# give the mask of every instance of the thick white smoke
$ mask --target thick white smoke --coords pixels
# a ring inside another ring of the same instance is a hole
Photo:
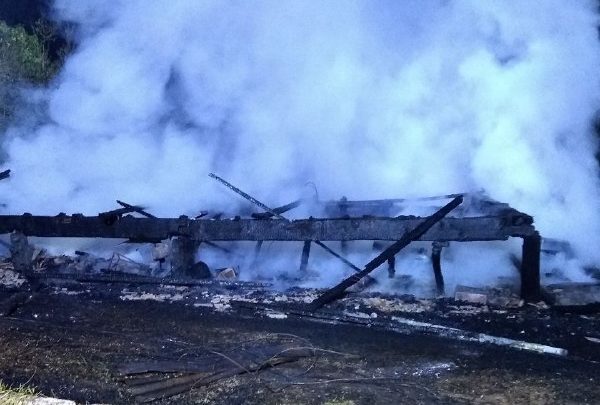
[[[0,184],[3,199],[11,213],[97,212],[113,208],[115,198],[146,205],[155,215],[172,216],[239,202],[231,193],[206,176],[213,170],[272,206],[285,203],[305,191],[307,181],[316,183],[321,199],[347,197],[354,199],[418,196],[480,190],[533,216],[543,236],[570,240],[583,262],[599,261],[600,230],[598,172],[591,122],[600,103],[600,56],[597,3],[591,0],[500,1],[488,0],[323,1],[127,0],[55,0],[56,17],[77,25],[79,43],[53,87],[47,91],[47,117],[29,134],[18,123],[8,132],[5,147],[14,177]]]

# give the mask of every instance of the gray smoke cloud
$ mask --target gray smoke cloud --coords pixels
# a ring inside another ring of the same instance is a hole
[[[490,196],[532,215],[543,236],[569,240],[583,263],[598,262],[600,230],[597,146],[591,127],[600,99],[598,17],[596,1],[530,0],[281,1],[165,0],[55,0],[56,18],[76,25],[78,44],[53,86],[36,94],[47,112],[33,129],[17,124],[8,131],[5,148],[14,177],[0,186],[8,212],[55,213],[59,211],[93,214],[114,207],[115,198],[146,205],[156,215],[196,214],[200,209],[234,207],[239,200],[206,176],[213,170],[272,206],[285,203],[306,192],[306,182],[316,183],[321,199],[347,197],[353,199],[420,196],[483,190]]]

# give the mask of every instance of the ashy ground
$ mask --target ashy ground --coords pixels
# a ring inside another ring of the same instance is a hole
[[[549,308],[526,305],[515,309],[460,305],[451,300],[410,302],[386,297],[349,297],[327,309],[328,313],[346,315],[345,321],[326,323],[288,314],[283,309],[266,316],[236,307],[236,301],[257,305],[267,295],[271,303],[284,304],[294,296],[301,301],[315,292],[270,293],[226,283],[191,287],[141,286],[119,283],[47,283],[33,288],[27,283],[0,286],[0,303],[6,303],[19,292],[22,299],[0,321],[0,381],[13,386],[27,384],[44,395],[89,403],[127,404],[136,402],[128,384],[118,371],[124,363],[140,360],[182,360],[202,350],[234,347],[244,342],[281,336],[292,336],[318,349],[317,355],[257,372],[251,372],[219,380],[206,386],[198,386],[182,394],[155,402],[159,404],[190,404],[213,403],[240,404],[388,404],[392,403],[505,404],[600,403],[600,339],[600,317],[596,314],[561,313]],[[389,331],[376,323],[350,323],[352,313],[381,321],[391,315],[569,349],[569,356],[549,356],[501,347],[438,337],[433,334]]]

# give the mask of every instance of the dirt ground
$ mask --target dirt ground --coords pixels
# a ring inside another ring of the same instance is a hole
[[[434,321],[475,331],[510,335],[570,349],[568,357],[541,355],[495,346],[463,342],[420,334],[401,334],[358,325],[317,323],[299,318],[259,318],[234,311],[217,311],[214,306],[194,305],[188,300],[123,299],[123,292],[129,286],[91,283],[41,288],[8,316],[0,317],[0,379],[8,384],[35,386],[42,394],[88,403],[128,404],[135,401],[117,369],[128,361],[150,359],[181,359],[201,349],[234,346],[240,342],[280,334],[290,334],[307,340],[315,347],[322,349],[317,356],[278,366],[273,369],[233,376],[154,403],[169,404],[225,403],[230,404],[385,404],[395,403],[500,404],[599,403],[600,343],[584,338],[599,333],[597,315],[560,314],[522,309],[507,311],[472,311],[469,316],[453,310],[448,302],[439,302],[440,308],[411,314],[416,319]],[[0,303],[24,289],[0,288]],[[137,297],[154,294],[137,289]]]

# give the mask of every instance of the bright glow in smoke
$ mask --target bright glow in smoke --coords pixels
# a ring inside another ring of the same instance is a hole
[[[481,0],[330,1],[118,0],[54,0],[58,18],[77,24],[79,44],[54,85],[47,93],[47,114],[31,134],[18,124],[9,131],[5,146],[14,178],[0,184],[2,195],[11,213],[97,212],[113,208],[115,198],[146,205],[155,214],[172,216],[237,203],[236,197],[206,176],[213,170],[272,206],[288,202],[302,192],[308,180],[317,184],[321,198],[362,199],[430,195],[480,190],[533,216],[543,236],[570,240],[583,262],[599,261],[598,169],[591,123],[598,106],[600,54],[596,2],[583,0],[507,1]]]

